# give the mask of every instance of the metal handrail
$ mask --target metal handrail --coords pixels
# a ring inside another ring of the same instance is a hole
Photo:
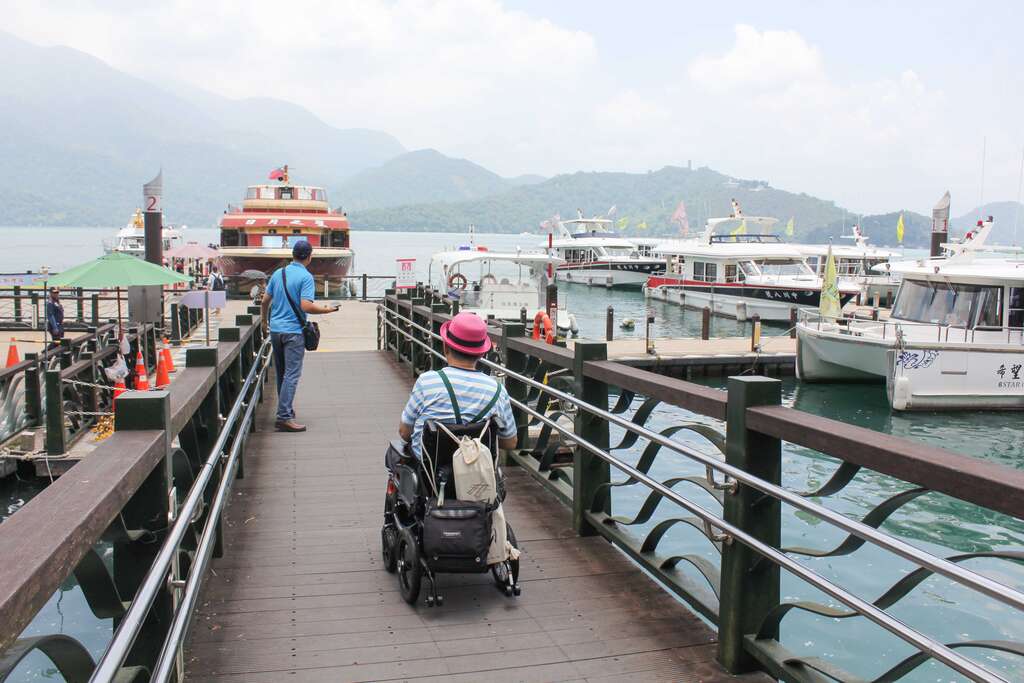
[[[649,440],[719,471],[747,485],[793,505],[911,562],[1019,609],[1024,609],[1024,594],[876,530],[864,524],[809,501],[780,487],[750,475],[740,469],[685,446],[623,418],[484,358],[480,361],[486,366],[574,405]],[[513,403],[603,460],[696,515],[709,524],[729,534],[763,556],[808,582],[895,635],[958,671],[981,680],[998,681],[1004,680],[944,645],[912,629],[882,610],[822,578],[780,551],[760,541],[675,492],[517,400],[511,399]],[[392,310],[380,309],[385,312],[384,322],[414,343],[426,348],[430,353],[443,359],[443,355],[387,318],[388,314],[439,341],[439,335]]]
[[[178,510],[178,514],[131,604],[121,621],[108,647],[90,678],[90,683],[113,683],[144,623],[149,610],[160,591],[166,589],[168,575],[180,545],[202,501],[205,489],[217,468],[218,461],[225,456],[223,450],[243,408],[256,403],[248,393],[266,371],[270,354],[270,341],[267,337],[258,350],[253,365],[249,371],[236,399],[206,460],[200,469],[185,500]],[[205,537],[210,529],[208,523],[203,532]],[[235,442],[241,442],[241,429]],[[251,410],[246,410],[246,416],[251,415]]]
[[[237,468],[245,432],[251,424],[257,403],[254,395],[246,402],[242,402],[246,409],[227,458],[223,476],[220,482],[203,529],[182,597],[150,678],[150,683],[160,683],[171,680],[177,656],[188,630],[199,595],[201,586],[216,540],[216,528]],[[258,387],[270,364],[262,361],[256,382]]]

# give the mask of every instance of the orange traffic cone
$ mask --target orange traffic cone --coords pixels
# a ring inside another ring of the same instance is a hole
[[[113,398],[115,399],[127,390],[124,380],[119,378],[116,381],[114,385],[114,391]]]
[[[163,354],[158,354],[155,388],[158,389],[164,389],[170,384],[170,380]]]
[[[148,377],[143,357],[140,350],[137,355],[135,371],[136,375],[135,384],[135,390],[149,390],[149,386]]]
[[[168,373],[173,373],[176,371],[167,338],[163,338],[163,347],[161,351],[165,366]]]
[[[14,336],[11,338],[6,363],[6,367],[11,367],[20,363],[20,359]]]

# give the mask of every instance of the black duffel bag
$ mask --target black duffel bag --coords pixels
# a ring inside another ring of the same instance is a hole
[[[480,572],[487,570],[487,557],[492,535],[491,511],[487,504],[474,501],[448,500],[440,508],[434,500],[429,500],[423,522],[423,550],[428,564],[434,571],[463,573]]]

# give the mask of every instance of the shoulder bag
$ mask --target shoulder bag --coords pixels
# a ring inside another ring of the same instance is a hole
[[[287,284],[286,275],[286,270],[287,266],[281,268],[282,280],[282,286],[285,296],[301,326],[304,340],[304,346],[306,350],[311,351],[317,350],[320,339],[320,331],[318,323],[310,321],[300,310],[290,295]]]

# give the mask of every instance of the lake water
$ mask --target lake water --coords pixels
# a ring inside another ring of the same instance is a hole
[[[890,413],[881,385],[802,385],[791,378],[783,381],[784,402],[802,410],[1015,467],[1024,467],[1024,442],[1019,413]],[[938,555],[989,550],[1020,549],[1024,544],[1024,522],[981,511],[941,495],[927,494],[908,504],[881,526]],[[900,619],[945,642],[981,639],[1021,639],[1024,629],[1023,615],[933,577],[926,581],[890,611]],[[794,612],[783,623],[783,640],[792,651],[821,657],[858,675],[874,677],[909,653],[909,648],[862,619],[832,620]],[[604,338],[606,306],[613,305],[617,321],[629,316],[639,321],[633,335],[643,336],[643,317],[654,314],[654,336],[696,336],[700,329],[700,313],[661,302],[646,302],[639,292],[610,291],[574,285],[560,287],[560,302],[576,315],[583,337]],[[0,228],[0,272],[16,272],[45,265],[55,272],[101,254],[100,241],[116,231],[93,228]],[[352,232],[352,243],[357,253],[354,274],[394,275],[396,258],[416,258],[419,278],[427,283],[429,258],[433,253],[468,241],[462,234]],[[805,561],[816,570],[871,601],[912,568],[867,546],[846,557]],[[73,579],[56,594],[30,628],[33,633],[65,632],[83,641],[96,656],[110,636],[110,621],[94,619]],[[858,519],[883,500],[907,487],[881,475],[863,472],[840,493],[820,502]],[[784,486],[795,491],[812,490],[829,478],[836,465],[831,459],[787,444],[784,453]],[[808,516],[785,514],[784,544],[829,548],[839,544],[843,535]],[[714,552],[698,534],[676,525],[661,544],[668,554],[691,552],[712,558]],[[39,483],[9,479],[0,485],[0,519],[10,514],[39,490]],[[1024,588],[1024,570],[1012,563],[981,559],[965,564],[1018,588]],[[540,247],[542,235],[476,235],[476,243],[497,250]],[[681,457],[664,452],[651,472],[660,479],[703,471]],[[615,492],[613,512],[631,517],[642,503],[646,492],[636,487]],[[715,422],[673,408],[660,407],[648,423],[658,430],[685,420]],[[1011,680],[1024,680],[1021,662],[1008,655],[985,655],[986,664],[1002,671]],[[42,655],[25,664],[23,677],[11,680],[61,679]],[[905,679],[919,681],[958,680],[947,668],[927,663]],[[713,336],[749,335],[748,325],[716,318],[712,330]],[[831,601],[785,576],[784,597]],[[189,229],[187,240],[205,243],[217,241],[216,229]],[[674,514],[669,505],[662,505],[645,529]],[[765,326],[765,336],[786,334],[785,325]],[[706,441],[678,435],[696,447],[708,448]],[[697,500],[712,510],[717,503],[695,494]],[[627,459],[639,457],[639,447],[620,454]],[[708,380],[711,385],[724,386],[724,380]]]

